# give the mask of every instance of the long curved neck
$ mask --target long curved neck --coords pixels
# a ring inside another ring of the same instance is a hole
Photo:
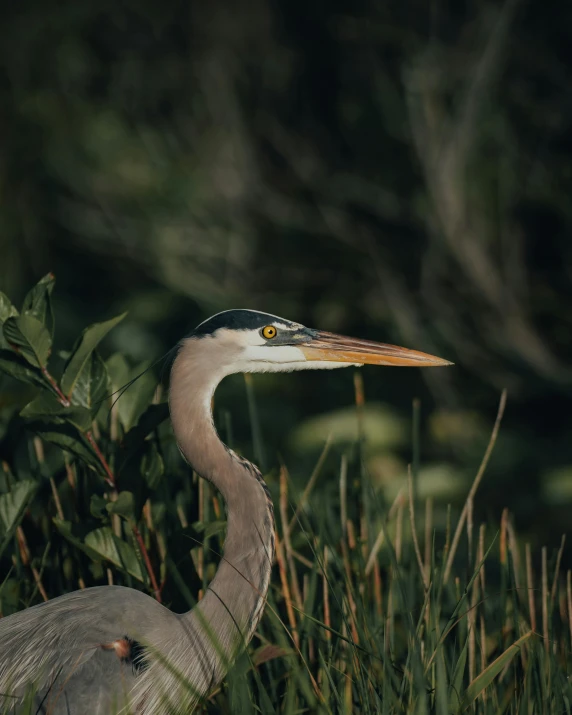
[[[171,384],[177,386],[176,392],[172,389],[170,395],[171,418],[179,446],[185,457],[199,475],[212,483],[222,493],[227,509],[227,531],[222,559],[215,576],[198,606],[182,618],[195,629],[198,625],[214,639],[214,650],[226,664],[218,663],[212,648],[206,648],[211,657],[206,667],[214,680],[223,676],[227,666],[251,637],[261,615],[267,594],[274,551],[274,520],[272,503],[265,484],[257,468],[228,449],[219,439],[212,420],[211,403],[214,390],[225,372],[213,373],[213,367],[216,363],[215,355],[209,354],[209,344],[202,341],[188,339],[182,346],[173,366]]]

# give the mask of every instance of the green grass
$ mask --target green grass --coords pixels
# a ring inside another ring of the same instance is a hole
[[[508,510],[498,523],[475,524],[472,513],[501,422],[505,399],[503,395],[488,447],[462,511],[416,497],[420,466],[418,406],[414,421],[412,467],[406,488],[388,505],[368,477],[364,432],[354,445],[336,450],[328,441],[312,473],[294,480],[283,465],[266,475],[275,503],[278,548],[265,615],[248,649],[201,708],[210,713],[471,713],[496,714],[570,713],[572,690],[567,674],[571,665],[572,575],[560,571],[562,548],[533,554],[515,532]],[[14,383],[4,382],[0,445],[5,455],[0,471],[0,603],[3,615],[69,591],[97,584],[116,583],[144,590],[178,612],[192,607],[215,571],[224,536],[224,513],[219,495],[189,471],[180,458],[166,416],[166,408],[149,372],[115,403],[107,396],[141,372],[116,354],[104,362],[95,352],[101,325],[80,340],[62,373],[78,386],[67,409],[58,402],[62,379],[53,377],[45,364],[45,334],[32,323],[12,326],[10,336],[20,341],[20,351],[0,350],[0,369],[28,386],[29,393],[13,392]],[[272,463],[257,423],[255,385],[247,384],[256,454]],[[49,292],[36,289],[36,314],[46,317]],[[357,376],[355,416],[359,428],[364,404],[361,379]],[[0,301],[0,317],[6,322],[8,307]],[[229,423],[219,426],[222,435],[232,432]],[[28,402],[24,420],[16,411]]]

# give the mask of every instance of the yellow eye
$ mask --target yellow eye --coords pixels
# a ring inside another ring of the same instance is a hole
[[[262,329],[262,333],[263,337],[267,339],[271,339],[275,337],[277,333],[277,332],[276,328],[272,325],[267,325]]]

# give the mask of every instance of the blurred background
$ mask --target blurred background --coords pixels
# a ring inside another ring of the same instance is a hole
[[[123,2],[31,0],[1,10],[0,289],[18,303],[33,283],[50,270],[56,274],[57,346],[67,350],[83,326],[127,310],[130,316],[108,338],[108,351],[120,349],[135,362],[159,357],[193,326],[216,311],[244,306],[278,314],[311,326],[405,345],[453,360],[456,368],[428,371],[364,368],[368,468],[373,482],[390,502],[404,479],[411,456],[413,399],[420,398],[421,457],[420,496],[461,503],[486,447],[502,388],[508,388],[508,405],[498,443],[475,506],[482,518],[496,519],[505,505],[514,513],[517,527],[531,542],[556,544],[568,524],[572,498],[572,371],[570,364],[572,297],[572,87],[570,80],[572,5],[519,1],[362,0],[319,2],[252,0],[242,4],[140,0]],[[281,458],[302,484],[330,432],[339,445],[356,438],[353,371],[340,372],[256,377],[253,384],[262,427],[264,469],[273,471]],[[217,396],[217,418],[231,425],[235,441],[249,454],[251,430],[243,377],[228,379]],[[339,451],[333,450],[331,472],[335,474]]]

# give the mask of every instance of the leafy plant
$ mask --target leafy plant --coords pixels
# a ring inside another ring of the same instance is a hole
[[[359,430],[363,388],[356,378],[357,441],[335,451],[329,442],[301,494],[284,466],[266,476],[276,497],[277,555],[265,616],[249,649],[203,706],[210,712],[319,713],[563,713],[571,710],[572,573],[560,573],[564,543],[551,555],[542,548],[538,578],[530,546],[520,544],[507,510],[498,524],[473,524],[473,503],[493,450],[506,399],[503,394],[490,442],[455,528],[449,508],[416,499],[412,473],[392,504],[384,504],[362,466],[363,435]],[[2,394],[18,386],[17,398],[0,409],[0,606],[3,615],[64,592],[96,584],[117,583],[143,589],[178,612],[192,607],[215,571],[225,526],[220,497],[182,463],[166,420],[168,411],[150,371],[117,401],[115,393],[145,369],[116,354],[105,359],[98,353],[102,341],[124,316],[86,327],[62,365],[53,356],[54,322],[50,304],[54,278],[50,274],[31,290],[19,311],[0,293],[4,345],[0,352],[0,370],[7,378]],[[416,437],[413,464],[420,464]],[[254,408],[252,384],[248,392]]]

